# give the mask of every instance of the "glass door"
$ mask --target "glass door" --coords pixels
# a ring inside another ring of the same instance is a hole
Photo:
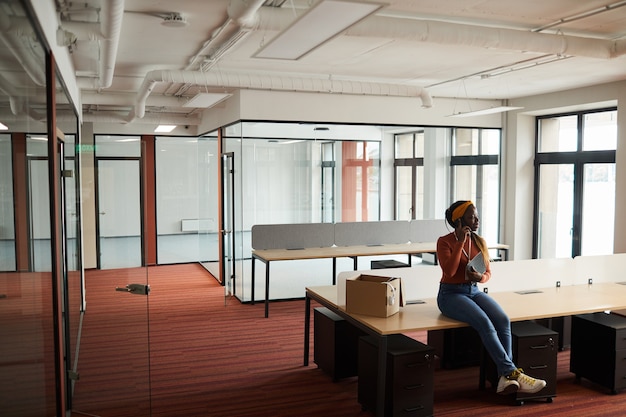
[[[64,338],[68,389],[68,403],[71,407],[71,394],[78,375],[77,370],[80,341],[80,330],[81,314],[84,308],[82,271],[80,253],[80,208],[77,197],[78,171],[74,151],[74,137],[70,135],[64,135],[63,140],[59,137],[59,160],[62,164],[61,169],[60,186],[62,250],[63,256],[63,277],[62,281]]]
[[[100,233],[97,239],[100,248],[99,269],[89,269],[85,271],[85,307],[82,320],[80,346],[72,406],[72,416],[127,417],[151,417],[152,406],[150,368],[150,346],[149,305],[150,298],[149,267],[142,266],[145,255],[142,244],[142,218],[141,214],[143,185],[139,158],[96,158],[96,228]],[[136,141],[124,143],[140,144]]]
[[[218,217],[219,209],[219,176],[218,167],[220,163],[217,142],[217,132],[198,138],[198,186],[199,218],[203,220],[199,222],[198,241],[199,247],[198,251],[201,264],[208,271],[221,283],[220,255],[221,251],[219,234],[220,224]]]
[[[98,239],[98,259],[99,269],[107,269],[137,267],[142,266],[142,251],[140,165],[139,159],[97,159],[96,165],[97,173]]]

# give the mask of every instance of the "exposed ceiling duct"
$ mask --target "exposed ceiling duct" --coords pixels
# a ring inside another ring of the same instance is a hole
[[[529,31],[428,20],[379,16],[370,16],[349,28],[341,35],[403,40],[467,46],[481,48],[490,48],[551,54],[558,54],[605,59],[610,59],[626,54],[626,39],[611,40],[555,34],[541,33]],[[258,30],[281,31],[290,25],[294,18],[292,13],[287,9],[262,8],[259,12]]]
[[[109,88],[112,83],[117,55],[125,7],[124,0],[107,0],[101,2],[102,6],[100,13],[100,23],[94,23],[74,22],[66,21],[62,22],[62,30],[70,33],[69,36],[73,35],[79,40],[86,40],[91,41],[98,40],[100,44],[99,77],[96,81],[86,78],[79,78],[78,80],[81,85],[90,88]]]
[[[124,0],[102,0],[81,4],[64,0],[56,0],[63,35],[69,43],[78,39],[88,44],[86,49],[79,44],[73,55],[82,101],[86,109],[117,115],[111,118],[125,122],[146,118],[153,114],[170,115],[189,114],[195,116],[199,111],[190,109],[191,89],[231,93],[238,89],[268,90],[382,96],[419,97],[424,108],[432,105],[431,93],[443,97],[457,97],[461,90],[451,81],[474,79],[467,84],[471,97],[501,99],[511,80],[532,88],[532,83],[519,82],[527,73],[501,77],[495,82],[494,76],[568,58],[592,68],[596,65],[616,66],[626,54],[626,40],[618,38],[620,13],[612,10],[626,5],[626,1],[617,2],[598,10],[582,12],[583,5],[570,11],[572,16],[580,20],[609,10],[601,24],[590,18],[585,24],[562,24],[575,19],[562,16],[570,10],[565,5],[558,6],[562,12],[549,12],[543,22],[536,14],[532,23],[523,19],[526,13],[521,6],[511,11],[497,19],[479,18],[478,13],[488,6],[478,6],[448,14],[436,14],[439,9],[432,4],[420,6],[399,0],[389,1],[389,6],[349,27],[330,42],[302,60],[276,60],[276,65],[255,56],[254,51],[299,20],[315,2],[307,0],[271,7],[266,0],[233,0],[204,3],[198,0],[176,4],[189,19],[190,29],[176,33],[186,44],[185,53],[173,58],[155,59],[156,66],[146,51],[154,51],[155,46],[148,40],[134,38],[128,42],[135,48],[144,41],[150,46],[128,59],[126,48],[120,49],[121,56],[117,57],[125,6]],[[432,61],[422,59],[433,54],[440,57],[459,45],[464,49],[456,54],[469,54],[473,71],[449,66],[440,71]],[[124,21],[135,28],[144,23],[138,15],[162,15],[164,6],[146,3],[141,7],[133,3]],[[15,28],[18,20],[0,15],[0,28]],[[10,98],[12,113],[23,112],[23,102]],[[124,60],[124,66],[118,66],[113,84],[115,60]],[[167,35],[157,29],[154,33],[161,41]],[[211,19],[204,19],[203,12],[211,10]],[[386,60],[395,67],[385,72]],[[24,63],[27,72],[38,68]],[[10,97],[13,90],[0,87]],[[544,67],[564,68],[563,63]],[[194,17],[206,24],[201,29]],[[405,52],[415,49],[415,58]],[[570,30],[570,35],[561,34],[561,30]]]
[[[212,72],[154,70],[147,74],[137,95],[137,99],[134,111],[129,116],[129,121],[136,117],[140,118],[144,117],[146,100],[157,83],[181,83],[216,88],[229,89],[233,88],[326,93],[381,96],[418,97],[422,100],[422,107],[432,107],[432,99],[425,88],[409,85],[365,82],[312,78],[279,77],[268,75]]]
[[[426,20],[372,16],[356,24],[344,32],[343,36],[352,36],[408,40],[409,41],[459,45],[480,48],[491,48],[568,56],[578,56],[605,59],[614,58],[626,54],[626,40],[611,40],[554,34]],[[185,71],[151,71],[146,76],[138,93],[135,108],[129,116],[129,120],[144,117],[146,100],[157,83],[181,83],[186,86],[195,85],[213,88],[231,89],[235,88],[268,89],[287,91],[318,92],[349,94],[402,96],[420,96],[424,107],[432,107],[432,99],[426,90],[420,87],[407,85],[348,81],[314,78],[299,78],[286,76],[254,75],[233,73],[227,74],[221,73]],[[282,31],[293,22],[294,16],[291,10],[283,8],[260,7],[261,1],[247,2],[240,0],[232,3],[233,7],[228,9],[229,19],[218,32],[236,20],[242,25],[241,18],[247,27],[255,21],[257,30]],[[238,35],[230,32],[230,36],[214,36],[196,56],[194,60],[210,50],[219,50],[224,53]],[[223,39],[223,44],[219,45],[217,39]]]

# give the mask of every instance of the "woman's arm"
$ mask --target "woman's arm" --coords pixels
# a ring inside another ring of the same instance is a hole
[[[445,237],[440,237],[437,242],[437,258],[445,276],[450,277],[454,276],[458,271],[460,263],[462,251],[462,242],[454,241],[452,245]]]

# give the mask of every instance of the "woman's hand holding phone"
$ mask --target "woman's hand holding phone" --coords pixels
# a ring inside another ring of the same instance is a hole
[[[465,241],[466,238],[470,236],[472,231],[470,227],[464,223],[462,219],[459,219],[458,221],[457,219],[455,233],[458,240],[461,241],[461,240]]]

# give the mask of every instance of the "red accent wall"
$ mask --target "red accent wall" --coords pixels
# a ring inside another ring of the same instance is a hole
[[[12,164],[14,184],[13,194],[14,196],[15,235],[16,245],[16,271],[29,271],[29,250],[28,227],[28,210],[27,197],[28,191],[27,176],[26,135],[23,133],[13,133],[11,138],[12,140]]]

